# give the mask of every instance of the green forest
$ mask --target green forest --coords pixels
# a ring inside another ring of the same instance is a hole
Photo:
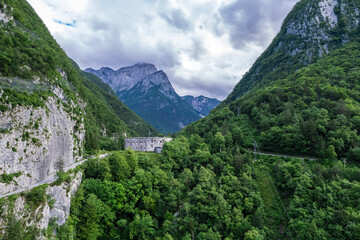
[[[166,144],[161,155],[150,153],[139,153],[129,150],[118,152],[102,160],[94,159],[88,161],[84,167],[85,176],[71,207],[71,215],[66,225],[57,228],[57,239],[217,239],[360,239],[360,169],[351,163],[345,167],[341,161],[335,160],[325,162],[264,156],[258,155],[255,160],[253,154],[243,153],[237,146],[226,150],[226,140],[219,131],[210,147],[199,135],[182,136]]]
[[[221,131],[225,138],[234,139],[244,147],[248,148],[252,147],[252,141],[257,140],[260,149],[275,152],[304,155],[329,159],[345,157],[360,163],[360,104],[359,85],[360,73],[359,68],[360,60],[360,42],[355,42],[346,45],[313,64],[308,66],[285,78],[274,82],[263,88],[252,90],[226,107],[213,112],[210,116],[192,124],[183,131],[187,133],[196,133],[210,142],[216,132]],[[231,141],[227,144],[231,147]]]

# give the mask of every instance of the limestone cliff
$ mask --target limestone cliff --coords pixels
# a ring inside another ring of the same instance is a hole
[[[7,199],[3,199],[0,206],[0,234],[4,234],[5,237],[10,237],[15,234],[18,239],[27,237],[27,239],[50,239],[54,234],[54,230],[65,223],[69,216],[70,212],[71,199],[78,189],[80,185],[82,176],[82,172],[80,170],[79,172],[70,174],[69,177],[70,181],[59,184],[45,185],[35,188],[27,192],[17,195],[13,195]],[[19,225],[23,226],[17,230],[13,227]],[[51,231],[44,231],[50,227]]]
[[[4,130],[0,134],[0,173],[3,177],[0,180],[0,195],[17,190],[44,180],[57,171],[61,170],[80,159],[84,138],[84,128],[83,123],[79,123],[74,114],[66,111],[59,97],[55,95],[54,97],[49,97],[43,108],[37,108],[33,106],[19,106],[0,113],[0,128]],[[18,176],[11,179],[7,176]],[[1,89],[0,95],[4,93]],[[58,88],[57,92],[62,92]],[[59,94],[60,98],[63,95]]]
[[[70,212],[71,199],[81,182],[82,171],[70,176],[67,181],[59,185],[47,186],[47,183],[51,184],[56,178],[56,172],[68,169],[78,161],[82,159],[85,132],[84,125],[84,104],[79,97],[75,101],[68,97],[60,87],[48,83],[46,79],[34,77],[34,80],[29,79],[7,78],[1,77],[0,101],[2,109],[0,113],[0,196],[2,203],[0,207],[0,226],[0,235],[11,232],[11,223],[18,222],[25,226],[22,230],[27,234],[33,231],[48,228],[49,223],[60,225],[64,224]],[[18,105],[11,103],[11,99],[17,94],[36,99],[36,93],[29,90],[26,86],[37,88],[46,93],[44,98],[40,98],[39,103],[25,102]],[[58,70],[64,80],[68,79],[63,71]],[[32,199],[33,194],[38,202],[35,207]],[[11,88],[4,88],[6,82],[11,83]],[[38,193],[38,189],[46,189],[42,195]],[[39,237],[39,231],[35,236]]]

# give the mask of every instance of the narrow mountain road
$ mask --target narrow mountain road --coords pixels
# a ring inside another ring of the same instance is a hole
[[[263,155],[279,157],[282,157],[286,158],[286,157],[298,159],[302,159],[302,160],[306,158],[313,161],[319,160],[318,158],[310,157],[295,156],[291,155],[279,154],[271,153],[261,152],[257,151],[256,154]],[[255,152],[251,150],[247,150],[250,152],[255,154]]]
[[[31,185],[16,190],[5,194],[0,195],[0,199],[14,194],[18,194],[22,192],[27,191],[34,188],[44,184],[48,184],[52,183],[56,181],[58,177],[57,178],[56,173],[57,172],[53,173],[43,180]],[[72,164],[64,168],[64,172],[66,172],[77,167],[79,165],[83,164],[83,163],[88,160],[86,159],[79,161]],[[104,158],[110,154],[103,154],[98,156],[99,159]],[[89,157],[92,158],[98,158],[94,156],[93,156]]]

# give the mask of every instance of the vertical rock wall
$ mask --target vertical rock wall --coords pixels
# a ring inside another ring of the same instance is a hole
[[[78,123],[73,117],[71,113],[66,112],[62,104],[53,97],[49,97],[45,108],[24,107],[20,106],[5,112],[0,112],[0,127],[3,131],[0,135],[0,173],[9,176],[16,174],[11,181],[0,181],[0,195],[20,189],[45,180],[51,175],[79,160],[84,138],[84,128],[81,123],[78,128],[74,128]]]

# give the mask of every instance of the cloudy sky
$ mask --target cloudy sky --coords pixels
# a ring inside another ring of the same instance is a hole
[[[282,21],[298,0],[130,0],[28,0],[47,26],[57,41],[70,57],[74,59],[82,69],[89,67],[96,69],[106,66],[116,69],[142,62],[147,62],[155,64],[157,68],[165,71],[179,95],[203,95],[223,99],[228,95],[244,73],[248,70],[256,59],[270,43],[280,28]]]

